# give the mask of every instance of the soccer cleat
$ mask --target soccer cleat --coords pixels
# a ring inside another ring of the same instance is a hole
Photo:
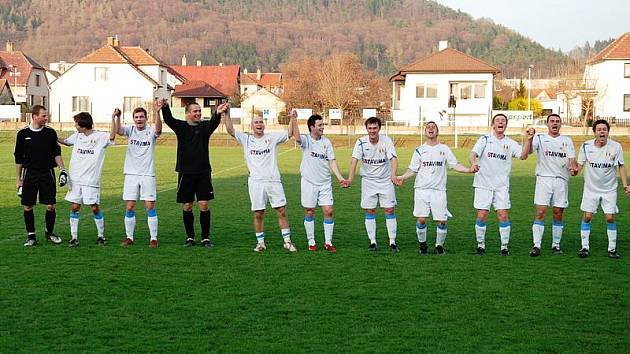
[[[317,251],[318,248],[316,244],[312,245],[309,245],[308,248],[309,251]]]
[[[196,244],[193,238],[187,238],[185,242],[184,247],[192,247],[196,245]]]
[[[428,254],[428,247],[427,242],[420,242],[419,249],[419,254],[422,256],[427,256]]]
[[[551,251],[552,253],[552,255],[561,255],[563,253],[561,249],[558,247],[552,247]]]
[[[477,247],[476,251],[476,255],[479,256],[483,256],[485,253],[485,248],[481,247]]]
[[[255,252],[264,252],[266,249],[265,243],[263,242],[258,242],[255,248],[254,249]]]
[[[78,247],[79,245],[79,240],[77,239],[71,239],[69,242],[69,247]]]
[[[581,258],[585,258],[589,257],[589,249],[583,248],[578,252],[578,256]]]
[[[371,243],[368,248],[368,250],[372,252],[376,252],[377,250],[377,244],[375,243]]]
[[[608,253],[608,257],[614,259],[618,259],[621,257],[617,254],[616,250],[609,250]]]
[[[60,244],[62,243],[62,239],[58,236],[53,233],[51,233],[46,235],[46,239],[54,244]]]
[[[390,244],[389,248],[392,253],[399,253],[400,251],[399,247],[394,243],[392,244]]]
[[[329,252],[332,253],[336,253],[337,251],[335,247],[331,244],[325,244],[324,249]]]
[[[157,248],[158,246],[158,241],[156,240],[151,240],[149,244],[149,247],[153,249]]]
[[[202,247],[210,249],[214,247],[214,244],[209,241],[211,240],[207,239],[205,239],[201,241],[201,245]]]
[[[106,245],[106,239],[103,237],[97,237],[96,242],[97,245],[104,246]]]
[[[533,246],[529,254],[531,258],[532,257],[536,257],[540,256],[541,252],[540,248]]]
[[[125,240],[121,242],[121,246],[124,247],[132,246],[134,243],[134,241],[130,238],[125,238]]]
[[[500,255],[506,257],[506,256],[510,256],[510,253],[508,249],[506,248],[502,249],[501,250]]]
[[[28,238],[24,244],[25,247],[32,247],[37,245],[37,243],[36,239],[33,239],[29,238],[29,240]]]
[[[435,253],[438,255],[445,255],[445,250],[443,246],[441,245],[437,245],[435,248]]]
[[[284,241],[283,247],[290,252],[297,252],[297,248],[296,248],[294,243],[290,241],[286,241],[285,243]]]

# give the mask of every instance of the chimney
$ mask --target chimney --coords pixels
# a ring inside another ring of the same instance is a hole
[[[186,66],[187,64],[187,60],[186,55],[183,55],[181,59],[181,64],[182,66]]]
[[[115,35],[113,41],[113,46],[119,46],[119,42],[118,37],[119,36]]]
[[[202,64],[201,60],[197,60],[196,62],[196,66],[201,66]]]
[[[243,72],[246,76],[248,73],[248,72],[247,68],[244,68]]]
[[[108,37],[107,38],[107,45],[112,46],[114,45],[114,37],[110,36]]]
[[[441,51],[447,48],[448,48],[448,41],[439,41],[438,51]]]
[[[14,43],[12,41],[8,40],[6,42],[6,51],[9,52],[13,52],[14,50]]]
[[[261,79],[261,72],[260,68],[257,68],[256,79],[258,81],[262,80]]]

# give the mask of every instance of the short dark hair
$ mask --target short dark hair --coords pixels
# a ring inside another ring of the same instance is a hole
[[[185,108],[185,112],[188,113],[190,112],[190,108],[192,105],[196,105],[200,106],[197,102],[194,102],[186,104]]]
[[[316,121],[319,120],[323,120],[323,118],[318,114],[314,114],[310,116],[307,121],[307,126],[310,133],[311,127],[314,127]]]
[[[593,132],[595,132],[596,128],[597,125],[602,124],[606,125],[608,131],[610,131],[610,126],[608,122],[604,119],[598,119],[593,123],[592,128]]]
[[[546,119],[546,122],[549,122],[549,119],[552,117],[556,117],[560,119],[562,118],[558,115],[559,114],[553,113],[549,115],[548,115]]]
[[[91,115],[87,112],[81,112],[73,116],[74,121],[79,125],[77,126],[88,129],[92,129],[93,127],[93,120]]]
[[[132,116],[135,116],[135,114],[140,112],[144,113],[145,117],[148,118],[148,116],[147,112],[144,108],[140,107],[138,107],[133,110]]]
[[[47,109],[43,106],[41,105],[34,105],[31,110],[32,115],[35,116],[39,116],[41,110],[46,110]]]
[[[435,121],[427,121],[429,122],[425,122],[424,128],[426,129],[426,127],[430,124],[434,124],[436,127],[438,131],[439,134],[439,127]]]
[[[500,116],[504,117],[506,120],[507,121],[508,121],[508,117],[504,114],[503,113],[499,113],[495,115],[494,115],[491,121],[491,124],[494,124],[495,119]]]
[[[379,118],[375,117],[369,117],[365,122],[365,127],[367,128],[368,125],[373,124],[377,124],[380,129],[382,125],[382,124],[381,120]]]

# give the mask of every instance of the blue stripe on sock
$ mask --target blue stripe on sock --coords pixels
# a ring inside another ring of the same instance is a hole
[[[103,219],[104,215],[102,211],[98,211],[100,212],[94,214],[94,219],[97,220]]]
[[[539,225],[543,226],[545,225],[544,221],[540,220],[534,220],[533,224],[535,225]]]
[[[590,222],[586,223],[587,222],[582,222],[581,225],[581,230],[586,231],[590,231],[591,229],[591,224]]]
[[[394,213],[390,214],[385,214],[385,219],[396,219],[396,214]]]
[[[125,214],[126,217],[131,218],[135,217],[135,211],[131,211],[127,210]]]
[[[265,237],[265,234],[263,233],[260,235],[256,235],[257,240],[259,241],[263,241]]]
[[[501,222],[499,223],[499,227],[504,228],[509,227],[511,226],[511,222],[507,221],[509,222]]]
[[[305,220],[303,221],[310,222],[314,221],[314,217],[312,216],[305,216],[304,219]]]
[[[476,219],[476,225],[480,227],[486,227],[486,222],[484,222],[478,219]]]
[[[376,214],[373,214],[365,213],[365,219],[367,220],[371,220],[376,219]]]
[[[558,226],[563,227],[564,225],[565,224],[561,221],[559,221],[553,220],[553,226]]]
[[[617,227],[615,222],[611,222],[613,223],[607,223],[607,230],[617,230]]]
[[[80,217],[80,213],[78,212],[71,212],[70,214],[70,218],[77,219],[81,218]]]
[[[425,229],[427,227],[426,223],[424,224],[416,223],[416,228],[419,229]]]
[[[148,209],[147,212],[147,216],[150,217],[155,217],[157,216],[157,212],[156,209],[152,208],[153,209]]]
[[[443,230],[447,230],[447,224],[442,224],[438,223],[437,226],[438,229]]]
[[[324,219],[323,223],[326,224],[334,224],[334,219]]]

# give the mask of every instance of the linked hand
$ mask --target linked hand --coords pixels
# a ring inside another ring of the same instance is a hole
[[[220,105],[219,105],[217,109],[217,111],[220,115],[221,114],[227,111],[230,107],[229,103],[224,103]]]
[[[479,165],[475,163],[476,164],[472,164],[470,168],[470,172],[473,173],[477,173],[480,169]]]
[[[115,107],[113,114],[112,113],[112,118],[120,118],[121,114],[122,113],[120,109],[116,108]]]
[[[154,108],[157,112],[158,111],[164,106],[165,100],[164,98],[159,98],[154,101]]]
[[[528,140],[532,140],[534,137],[536,132],[534,128],[528,128],[526,132],[526,136]]]

